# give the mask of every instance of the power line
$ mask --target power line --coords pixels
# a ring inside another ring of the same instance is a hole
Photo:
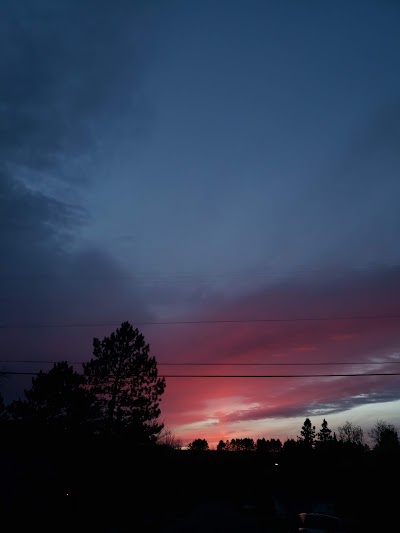
[[[391,315],[355,315],[323,317],[300,317],[245,319],[225,319],[195,320],[177,321],[179,320],[169,321],[153,321],[133,322],[138,326],[161,325],[195,325],[218,324],[260,323],[300,322],[321,321],[361,320],[400,319],[400,314],[395,314]],[[59,328],[76,328],[97,327],[120,326],[122,322],[107,322],[109,323],[53,324],[20,324],[0,325],[0,329],[36,329]]]
[[[300,378],[331,377],[355,377],[378,376],[399,376],[400,373],[357,373],[355,374],[302,374],[268,375],[178,375],[165,375],[162,377],[175,378]]]
[[[39,375],[39,372],[22,372],[4,371],[0,371],[0,377],[7,375]]]
[[[225,378],[305,378],[328,377],[356,377],[391,376],[400,376],[400,373],[355,373],[351,374],[295,374],[273,375],[220,375],[210,374],[206,375],[188,374],[168,374],[160,375],[160,377],[171,378],[216,378],[220,379]],[[0,372],[0,376],[5,375],[39,375],[39,372],[21,372],[6,371]]]
[[[400,364],[400,361],[360,362],[350,362],[310,362],[288,363],[215,363],[193,362],[182,363],[174,362],[157,362],[157,366],[322,366],[345,365],[371,365],[394,364]],[[70,361],[60,360],[56,361],[52,360],[4,360],[0,359],[0,363],[9,364],[56,364],[62,362],[69,364],[83,364],[89,361]]]
[[[380,272],[383,270],[393,273],[400,273],[398,268],[382,268],[370,266],[341,269],[313,268],[284,269],[264,268],[253,270],[251,268],[231,271],[203,273],[190,273],[180,272],[173,274],[140,272],[133,274],[107,275],[94,275],[94,273],[68,276],[44,274],[32,275],[0,275],[0,280],[12,280],[19,281],[23,280],[32,281],[94,281],[136,280],[157,281],[164,280],[185,281],[217,279],[239,276],[265,276],[309,274],[329,273],[331,275],[341,275],[350,273],[362,275],[368,273]]]
[[[63,362],[67,363],[68,364],[83,364],[87,362],[88,361],[70,361],[60,360],[56,361],[52,360],[0,360],[0,363],[9,364],[14,364],[12,363],[21,364],[57,364]]]
[[[365,365],[396,364],[400,364],[400,361],[385,361],[383,362],[336,362],[294,363],[157,363],[158,366],[319,366],[348,365]]]

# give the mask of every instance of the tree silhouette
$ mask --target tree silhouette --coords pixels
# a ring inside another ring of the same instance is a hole
[[[301,430],[301,436],[297,437],[299,443],[305,446],[306,447],[311,448],[314,446],[315,438],[315,426],[312,426],[311,422],[309,418],[306,418]]]
[[[7,417],[7,413],[6,408],[2,394],[0,392],[0,421],[6,419]]]
[[[53,368],[47,372],[40,371],[38,375],[32,379],[32,388],[24,391],[25,400],[17,400],[11,403],[7,408],[13,420],[20,420],[38,425],[44,425],[55,428],[59,427],[64,430],[75,429],[86,426],[98,416],[99,412],[97,408],[96,397],[84,387],[84,376],[78,373],[66,362],[54,363]]]
[[[366,446],[364,439],[364,433],[362,428],[348,421],[346,421],[342,427],[338,427],[338,441],[339,441],[345,444],[351,445],[362,446],[362,447]]]
[[[188,444],[188,449],[194,451],[205,451],[209,449],[209,446],[207,440],[198,438]]]
[[[296,442],[293,438],[289,438],[285,440],[282,446],[282,450],[285,452],[292,452],[296,450],[298,446],[298,442]]]
[[[332,433],[332,431],[328,426],[326,419],[323,419],[323,421],[321,425],[321,428],[317,435],[317,437],[320,443],[328,442],[329,441],[333,440]]]
[[[263,439],[258,439],[256,443],[256,447],[257,451],[264,451],[272,453],[276,453],[282,450],[282,444],[280,440],[281,439],[276,439],[272,438],[271,440],[265,440],[265,438],[261,438]]]
[[[240,451],[243,449],[242,444],[242,439],[238,439],[234,438],[236,439],[231,439],[230,443],[229,448],[231,451]]]
[[[165,388],[165,378],[159,376],[155,357],[149,357],[149,345],[145,343],[143,335],[128,322],[123,322],[117,330],[101,340],[93,338],[93,358],[82,366],[88,385],[95,394],[101,405],[103,416],[103,429],[107,431],[129,433],[142,442],[154,441],[163,428],[163,424],[158,422],[160,412],[159,403]]]
[[[218,444],[216,449],[218,450],[216,451],[222,451],[226,449],[227,445],[222,439],[221,439]]]
[[[369,435],[374,442],[374,449],[378,451],[394,451],[400,449],[400,444],[398,432],[396,428],[393,425],[381,420],[379,420],[373,428],[369,431]]]
[[[251,451],[255,450],[255,443],[253,439],[251,438],[245,437],[247,438],[242,438],[232,439],[230,443],[230,450],[233,451]]]
[[[256,442],[256,450],[260,452],[269,452],[269,441],[264,438],[258,438]]]
[[[279,438],[277,439],[272,438],[269,442],[270,442],[270,451],[274,453],[281,451],[282,447],[282,443]]]
[[[171,450],[179,450],[183,447],[182,439],[174,435],[170,429],[164,427],[160,433],[157,440],[157,444]]]

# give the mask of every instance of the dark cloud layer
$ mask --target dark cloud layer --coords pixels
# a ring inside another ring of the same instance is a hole
[[[124,120],[135,107],[139,91],[138,72],[142,69],[137,52],[138,22],[141,12],[140,3],[121,1],[116,5],[106,1],[77,0],[55,3],[49,0],[15,2],[5,0],[0,7],[0,88],[0,152],[4,164],[22,166],[37,170],[54,170],[54,163],[62,165],[68,158],[87,156],[104,142],[106,136],[103,132],[118,134],[118,128],[131,128],[131,133],[135,132],[134,121]]]
[[[135,106],[140,68],[136,43],[139,33],[138,20],[142,11],[139,2],[73,1],[55,3],[47,0],[13,2],[5,0],[0,7],[0,233],[2,260],[0,266],[1,297],[0,302],[0,347],[3,358],[80,359],[79,352],[90,353],[92,336],[102,331],[47,330],[36,327],[29,329],[8,329],[9,326],[40,326],[44,324],[115,322],[129,319],[133,315],[147,319],[151,316],[140,293],[129,280],[122,281],[123,270],[106,252],[90,246],[80,247],[79,234],[87,216],[71,187],[94,178],[85,174],[85,161],[96,158],[105,148],[105,138],[132,140],[135,135]],[[5,389],[11,393],[19,386],[9,379]]]

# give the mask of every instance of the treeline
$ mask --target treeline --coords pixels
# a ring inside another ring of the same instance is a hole
[[[369,430],[368,435],[373,443],[371,448],[366,442],[363,428],[348,421],[338,428],[337,434],[328,427],[328,422],[324,418],[318,433],[312,424],[310,419],[306,418],[297,439],[288,439],[282,443],[279,439],[270,439],[260,438],[256,440],[252,438],[235,438],[231,440],[220,440],[216,448],[219,452],[224,451],[228,452],[253,451],[276,454],[280,452],[314,450],[333,451],[345,448],[366,452],[373,450],[383,452],[400,452],[400,441],[398,431],[392,424],[382,420],[378,420],[375,425]],[[192,451],[206,451],[210,449],[207,440],[199,438],[190,442],[187,448]]]
[[[175,437],[160,421],[160,402],[166,386],[165,378],[158,376],[156,357],[150,357],[149,346],[145,341],[143,335],[128,322],[124,322],[108,337],[93,339],[93,357],[83,367],[81,372],[75,371],[72,365],[65,361],[58,362],[47,372],[42,371],[32,379],[32,387],[24,391],[24,398],[13,401],[6,406],[0,394],[0,428],[3,440],[24,437],[46,439],[56,435],[65,441],[71,436],[88,437],[119,438],[138,445],[160,444],[169,449],[178,450],[184,447],[181,439]],[[297,439],[287,439],[284,443],[277,439],[234,438],[230,440],[220,440],[216,448],[217,452],[234,452],[251,451],[276,453],[304,450],[333,450],[345,447],[365,452],[370,450],[361,427],[347,421],[333,433],[325,418],[317,432],[310,419],[306,418]],[[389,452],[400,452],[400,442],[397,429],[391,424],[379,419],[368,434],[372,443],[371,450]],[[210,450],[206,438],[197,438],[188,444],[187,449],[197,452]]]

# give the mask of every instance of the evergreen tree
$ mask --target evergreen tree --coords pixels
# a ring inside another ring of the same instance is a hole
[[[78,373],[66,362],[54,363],[54,368],[47,372],[42,371],[32,379],[32,388],[24,391],[25,399],[12,402],[7,408],[13,420],[18,420],[32,424],[36,427],[44,426],[66,430],[86,427],[98,417],[99,413],[95,396],[83,386],[85,382],[83,375]]]
[[[149,345],[145,343],[143,335],[128,322],[124,322],[117,330],[101,340],[93,338],[93,358],[83,365],[84,371],[88,386],[96,395],[102,407],[103,421],[103,428],[107,431],[129,433],[139,442],[147,442],[156,440],[164,425],[158,421],[160,413],[159,403],[165,388],[165,378],[159,376],[155,357],[149,357]]]
[[[301,436],[297,438],[299,443],[303,445],[308,448],[312,448],[314,446],[315,438],[315,426],[312,426],[311,422],[309,418],[306,418],[301,430]]]
[[[333,440],[332,434],[332,430],[328,428],[328,424],[325,418],[323,421],[321,425],[321,428],[317,435],[319,442],[327,442]]]

